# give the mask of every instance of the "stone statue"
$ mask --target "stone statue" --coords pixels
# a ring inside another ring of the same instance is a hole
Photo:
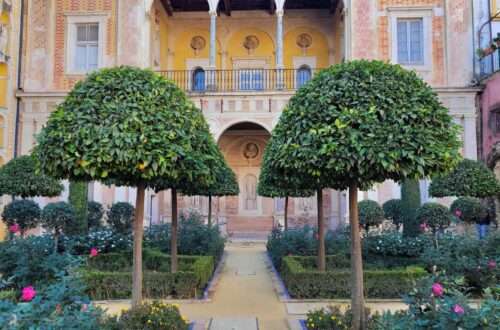
[[[245,188],[245,209],[248,210],[257,210],[257,196],[256,191],[257,179],[254,175],[250,174],[248,174],[245,178],[244,186]]]

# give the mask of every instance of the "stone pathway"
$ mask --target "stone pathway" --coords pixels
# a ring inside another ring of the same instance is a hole
[[[287,329],[286,312],[284,304],[279,301],[274,289],[269,271],[266,264],[266,251],[264,243],[237,242],[228,244],[226,248],[227,256],[224,267],[211,302],[202,304],[181,304],[181,310],[182,314],[193,320],[207,320],[207,326],[209,330],[252,330],[256,329],[271,330]]]

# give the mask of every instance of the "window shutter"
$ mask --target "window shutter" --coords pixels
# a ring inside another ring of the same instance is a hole
[[[409,62],[408,49],[408,40],[407,21],[403,20],[398,20],[397,25],[397,39],[398,59],[398,63],[402,64],[406,64]]]

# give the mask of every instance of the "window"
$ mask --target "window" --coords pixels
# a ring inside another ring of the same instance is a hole
[[[310,80],[312,75],[310,66],[304,65],[297,70],[296,84],[298,89],[299,88],[301,87]]]
[[[205,71],[201,68],[197,68],[193,71],[193,75],[192,90],[195,91],[204,91],[205,89]]]
[[[74,57],[74,70],[81,72],[88,72],[98,68],[98,59],[99,37],[99,25],[96,23],[89,23],[85,24],[76,24],[76,41]]]
[[[424,42],[423,23],[423,19],[420,18],[414,19],[401,18],[397,20],[397,46],[398,50],[397,55],[399,64],[408,65],[420,65],[424,64]]]
[[[264,71],[261,69],[245,69],[239,71],[240,85],[240,90],[264,90]]]

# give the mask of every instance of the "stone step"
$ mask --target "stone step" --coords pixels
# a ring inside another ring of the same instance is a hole
[[[227,229],[228,233],[239,232],[248,232],[252,233],[257,232],[270,233],[273,227],[273,217],[231,217],[227,219]]]
[[[210,322],[208,326],[208,330],[258,330],[259,326],[258,319],[254,317],[249,318],[213,318]]]

